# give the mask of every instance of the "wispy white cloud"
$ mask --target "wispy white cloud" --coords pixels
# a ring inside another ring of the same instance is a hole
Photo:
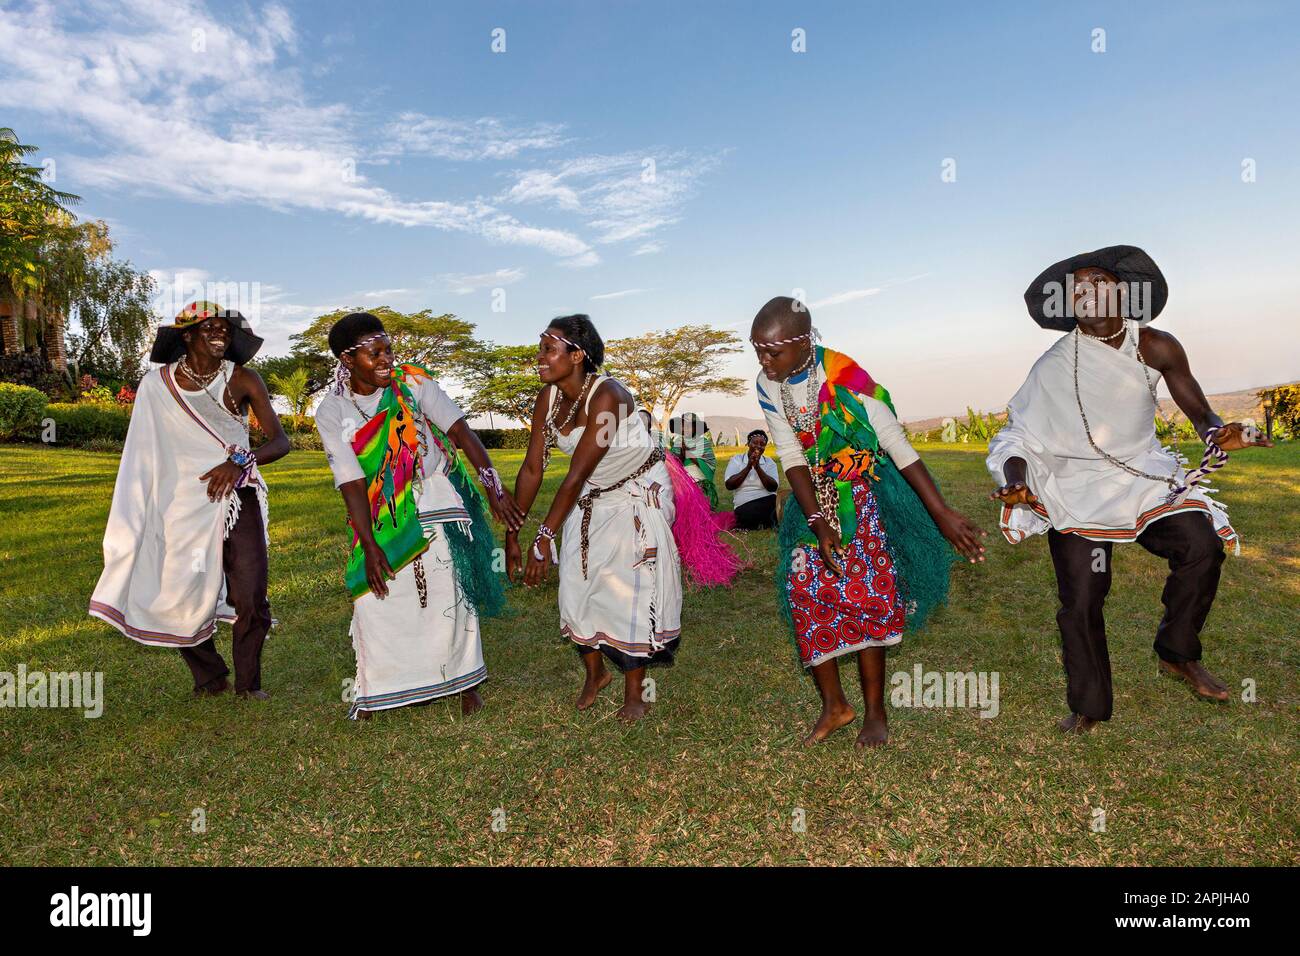
[[[664,247],[663,243],[656,240],[652,240],[641,245],[633,251],[632,255],[635,256],[654,254],[661,252]]]
[[[117,5],[70,1],[0,9],[1,105],[55,116],[79,128],[87,145],[109,144],[93,153],[65,158],[76,180],[94,186],[173,196],[200,203],[248,202],[278,209],[322,210],[381,223],[473,233],[494,242],[536,247],[560,257],[588,257],[591,246],[571,231],[527,224],[483,200],[405,199],[372,182],[358,169],[367,159],[356,145],[353,111],[341,104],[313,104],[304,92],[300,75],[280,62],[296,50],[297,36],[288,10],[273,2],[242,15],[226,11],[214,16],[200,0],[125,0]]]
[[[494,288],[516,283],[525,277],[523,270],[516,268],[509,268],[481,274],[465,274],[447,273],[435,277],[435,281],[451,292],[458,295],[467,295],[484,288]]]
[[[635,288],[594,295],[590,297],[590,301],[597,301],[618,299],[630,296],[641,294],[649,290],[639,288]]]
[[[527,150],[553,149],[566,143],[562,124],[540,123],[523,126],[509,126],[493,116],[470,120],[428,116],[417,112],[406,112],[384,128],[390,143],[380,152],[404,153],[456,160],[510,159]]]
[[[826,308],[874,296],[880,293],[884,287],[869,288],[844,291],[813,302],[808,303],[809,308]]]
[[[695,156],[680,151],[642,154],[631,152],[613,155],[595,155],[562,161],[548,167],[516,171],[513,184],[498,197],[496,201],[522,205],[538,204],[581,217],[596,233],[595,242],[606,244],[646,238],[658,230],[679,221],[684,204],[696,190],[699,180],[719,164],[721,156]],[[645,253],[659,250],[653,243],[645,242],[642,247]]]
[[[368,291],[362,293],[363,298],[372,299],[376,299],[387,298],[400,295],[410,294],[413,290],[405,288],[396,288],[392,289],[387,289]]]

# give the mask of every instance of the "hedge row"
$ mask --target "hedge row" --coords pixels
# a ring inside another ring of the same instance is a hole
[[[107,447],[124,441],[130,421],[129,407],[84,403],[47,403],[45,394],[37,389],[0,382],[0,440],[40,440],[43,436],[45,419],[54,421],[54,444],[83,447],[93,444],[97,447]],[[485,447],[491,449],[522,449],[527,447],[530,430],[523,428],[476,430]],[[281,414],[282,425],[294,450],[321,450],[322,446],[312,418],[306,416],[300,429],[294,430],[292,416]],[[260,433],[254,433],[254,444],[260,444]]]

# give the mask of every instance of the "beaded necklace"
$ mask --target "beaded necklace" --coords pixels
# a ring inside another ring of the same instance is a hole
[[[568,427],[575,420],[579,408],[584,402],[584,398],[597,376],[596,372],[589,372],[584,378],[582,388],[570,408],[563,422],[557,426],[556,421],[560,403],[558,396],[551,404],[544,427],[545,441],[543,452],[542,471],[544,475],[549,465],[552,450],[558,443],[559,432]],[[554,386],[558,392],[558,386]]]

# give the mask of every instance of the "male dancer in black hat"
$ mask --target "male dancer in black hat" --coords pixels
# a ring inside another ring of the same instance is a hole
[[[1012,544],[1046,531],[1055,568],[1061,605],[1058,615],[1070,713],[1060,724],[1061,731],[1083,733],[1112,715],[1112,685],[1102,609],[1111,582],[1111,543],[1133,541],[1169,561],[1170,571],[1162,599],[1166,610],[1154,640],[1162,671],[1189,683],[1202,698],[1228,700],[1227,687],[1202,666],[1199,635],[1215,597],[1226,542],[1237,542],[1224,508],[1197,483],[1226,459],[1225,451],[1271,444],[1241,422],[1226,425],[1211,409],[1190,368],[1183,348],[1170,334],[1143,327],[1163,309],[1168,293],[1166,282],[1151,258],[1133,246],[1115,246],[1063,260],[1041,274],[1024,295],[1031,314],[1042,327],[1068,332],[1038,360],[1009,405],[1009,423],[991,440],[987,465],[999,487],[990,497],[1003,503],[1001,527]],[[1201,467],[1189,472],[1160,444],[1155,435],[1156,383],[1162,375],[1174,401],[1208,445]]]
[[[261,377],[244,367],[262,344],[242,315],[205,301],[186,306],[171,325],[160,328],[150,359],[162,365],[146,374],[140,383],[124,448],[104,539],[105,566],[88,610],[141,644],[178,648],[192,672],[196,697],[225,692],[229,670],[213,643],[217,620],[232,621],[236,694],[266,700],[261,684],[260,655],[271,621],[267,592],[266,486],[257,468],[287,455],[290,446]],[[251,408],[269,441],[250,450],[247,414]]]

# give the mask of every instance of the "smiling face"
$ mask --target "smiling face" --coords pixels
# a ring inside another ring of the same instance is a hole
[[[575,374],[581,374],[586,353],[577,349],[571,351],[565,342],[554,336],[559,334],[557,330],[549,329],[540,336],[537,357],[537,371],[543,384],[555,384]]]
[[[1088,267],[1074,272],[1073,310],[1076,321],[1087,330],[1092,331],[1112,325],[1113,319],[1122,315],[1122,301],[1119,280],[1112,273],[1097,267]]]
[[[767,437],[761,434],[751,436],[748,440],[748,448],[750,452],[760,455],[764,453],[767,443]]]
[[[369,394],[378,389],[385,388],[391,383],[394,365],[393,353],[390,340],[383,334],[378,338],[372,338],[359,347],[342,355],[340,359],[349,370],[353,389],[360,394]],[[363,338],[369,338],[372,333]]]
[[[232,335],[228,321],[221,317],[211,317],[183,331],[182,335],[187,351],[191,357],[203,356],[218,359],[223,359],[231,341]]]

